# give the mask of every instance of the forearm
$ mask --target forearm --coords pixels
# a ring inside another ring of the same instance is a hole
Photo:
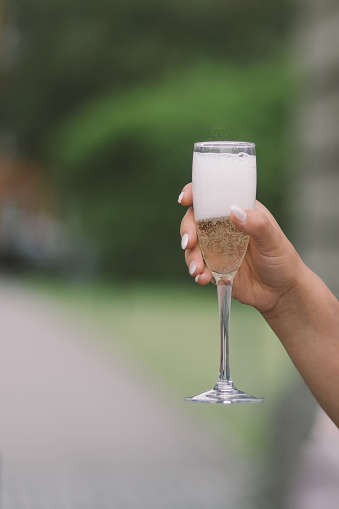
[[[266,320],[281,341],[291,359],[318,401],[338,427],[339,424],[339,302],[316,274],[303,265],[301,278],[298,285],[292,290],[281,298],[274,309],[269,313],[263,315]]]

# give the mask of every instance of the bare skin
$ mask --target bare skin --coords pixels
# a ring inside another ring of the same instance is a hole
[[[236,275],[233,286],[233,297],[242,303],[253,306],[260,312],[278,337],[319,403],[338,427],[339,425],[339,401],[338,397],[339,377],[339,302],[320,278],[305,265],[293,246],[286,237],[269,211],[261,203],[256,202],[255,210],[245,210],[245,220],[240,220],[232,212],[231,220],[238,228],[251,236],[248,249],[243,262]],[[192,205],[192,185],[188,184],[183,190],[181,204],[189,207],[181,223],[180,233],[185,251],[185,259],[191,274],[197,281],[199,285],[207,285],[212,279],[212,275],[205,264],[198,243]]]

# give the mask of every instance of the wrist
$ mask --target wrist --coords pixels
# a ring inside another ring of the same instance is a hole
[[[281,289],[272,308],[261,313],[265,320],[272,326],[275,321],[283,319],[290,313],[296,312],[306,296],[306,298],[312,290],[312,281],[313,277],[317,277],[304,263],[298,255],[298,257],[293,268],[293,274],[286,287]]]

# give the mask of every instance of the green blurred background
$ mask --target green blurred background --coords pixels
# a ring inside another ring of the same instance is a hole
[[[258,198],[271,210],[287,233],[292,233],[290,188],[297,176],[289,155],[293,149],[295,162],[299,153],[292,141],[297,101],[300,101],[300,83],[291,62],[291,35],[296,17],[296,5],[290,1],[192,0],[166,2],[127,0],[19,0],[1,3],[2,33],[0,103],[2,113],[0,127],[0,194],[2,225],[0,237],[0,255],[3,273],[11,273],[96,330],[110,333],[121,349],[140,363],[153,380],[157,379],[173,401],[209,388],[216,380],[219,352],[216,289],[196,287],[188,275],[180,245],[179,226],[184,210],[176,201],[183,186],[190,181],[192,149],[196,140],[235,139],[256,142],[258,166]],[[232,310],[231,364],[236,384],[266,398],[265,405],[231,408],[191,408],[193,418],[205,420],[210,431],[224,441],[226,429],[232,429],[240,450],[263,466],[279,440],[278,413],[283,396],[299,378],[273,333],[254,310],[234,303]]]
[[[279,3],[279,10],[270,0],[248,1],[191,0],[160,3],[153,0],[96,0],[19,0],[2,5],[2,20],[5,45],[0,96],[1,105],[2,179],[13,194],[5,193],[1,202],[6,230],[11,230],[10,238],[1,239],[2,267],[22,276],[26,281],[88,317],[99,327],[108,326],[113,334],[157,376],[162,375],[166,384],[181,398],[212,386],[218,370],[218,321],[215,288],[199,289],[189,278],[180,247],[179,226],[184,210],[176,202],[181,189],[190,180],[192,151],[195,140],[236,139],[256,142],[258,165],[258,198],[270,208],[282,224],[286,226],[286,141],[290,107],[294,94],[294,82],[289,61],[289,32],[291,8],[287,0]],[[260,317],[254,311],[233,305],[234,334],[245,338],[234,342],[233,369],[248,387],[270,399],[268,392],[280,391],[287,372],[273,368],[278,363],[289,363]],[[265,408],[230,412],[230,418],[249,451],[269,450],[270,418],[275,410],[272,402]],[[224,425],[219,410],[213,413],[221,429]]]
[[[285,143],[287,111],[292,88],[287,56],[286,37],[290,12],[287,1],[280,2],[279,10],[267,0],[257,2],[175,1],[170,3],[99,0],[95,2],[71,0],[18,1],[8,4],[4,12],[17,32],[13,60],[4,73],[1,92],[3,144],[9,137],[20,157],[38,162],[53,191],[55,211],[75,234],[90,243],[96,253],[99,272],[117,278],[182,279],[185,268],[178,250],[178,226],[182,211],[175,203],[182,186],[189,181],[193,142],[201,140],[234,139],[253,141],[257,144],[258,164],[258,197],[270,207],[281,221],[284,217],[284,189],[286,178]]]

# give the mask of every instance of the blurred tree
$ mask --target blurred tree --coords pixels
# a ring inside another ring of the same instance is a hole
[[[188,181],[193,141],[204,138],[248,138],[265,148],[259,156],[260,172],[259,188],[266,202],[277,212],[282,204],[283,166],[282,148],[285,110],[288,96],[286,69],[281,59],[290,10],[288,0],[280,0],[279,9],[269,0],[227,0],[174,0],[163,4],[153,0],[95,0],[13,0],[7,6],[10,18],[19,30],[18,62],[9,72],[3,73],[0,95],[3,129],[15,134],[21,155],[45,160],[46,167],[53,166],[55,181],[63,194],[62,206],[71,205],[72,213],[103,251],[107,269],[114,273],[118,267],[132,275],[148,270],[157,275],[164,273],[164,266],[172,273],[184,266],[177,250],[178,223],[182,210],[172,211],[180,186]],[[151,246],[156,234],[158,253],[157,262],[152,257]],[[155,196],[160,197],[157,204],[151,203]]]
[[[269,0],[229,0],[225,2],[218,0],[178,0],[160,3],[155,0],[95,0],[13,0],[8,5],[9,16],[20,30],[20,59],[13,72],[2,77],[1,102],[3,123],[18,136],[21,152],[39,157],[44,151],[44,134],[48,128],[80,105],[110,90],[120,90],[126,87],[133,87],[136,82],[152,80],[172,72],[178,73],[201,59],[230,60],[248,62],[271,55],[282,45],[288,18],[288,0],[281,0],[279,9]]]
[[[334,0],[326,0],[321,8],[315,0],[306,1],[299,0],[300,15],[297,19],[295,37],[297,51],[296,60],[300,83],[300,94],[293,132],[298,150],[294,168],[296,172],[291,187],[293,194],[293,201],[296,205],[293,211],[295,228],[295,242],[307,263],[321,276],[337,297],[339,296],[339,276],[337,268],[339,253],[339,205],[337,197],[339,185],[339,157],[338,153],[339,129],[339,82],[338,78],[339,54],[339,4]]]
[[[178,235],[179,219],[183,212],[175,203],[181,187],[189,181],[193,142],[202,139],[248,139],[258,143],[258,178],[259,196],[275,213],[281,212],[284,198],[282,191],[285,184],[284,134],[286,110],[290,85],[285,68],[280,61],[274,67],[271,63],[242,68],[217,64],[201,64],[181,75],[148,87],[141,86],[118,96],[111,94],[88,105],[64,122],[51,137],[51,158],[56,169],[55,177],[71,209],[80,212],[87,230],[102,248],[108,271],[133,276],[147,273],[148,277],[178,274],[185,268],[178,248],[179,240]]]
[[[290,171],[288,201],[289,205],[286,210],[290,218],[290,227],[293,242],[305,261],[326,283],[334,294],[339,298],[339,274],[337,269],[339,256],[339,203],[337,198],[339,186],[339,156],[338,152],[339,130],[339,5],[336,0],[298,0],[293,36],[294,62],[299,85],[293,117],[289,130],[289,156],[287,160]],[[314,448],[314,444],[332,443],[331,426],[302,380],[297,377],[282,402],[282,407],[277,415],[276,440],[267,479],[272,481],[269,496],[261,508],[285,509],[295,507],[308,507],[315,499],[317,507],[334,506],[338,498],[338,483],[331,473],[338,470],[338,461],[331,448],[322,447]]]

